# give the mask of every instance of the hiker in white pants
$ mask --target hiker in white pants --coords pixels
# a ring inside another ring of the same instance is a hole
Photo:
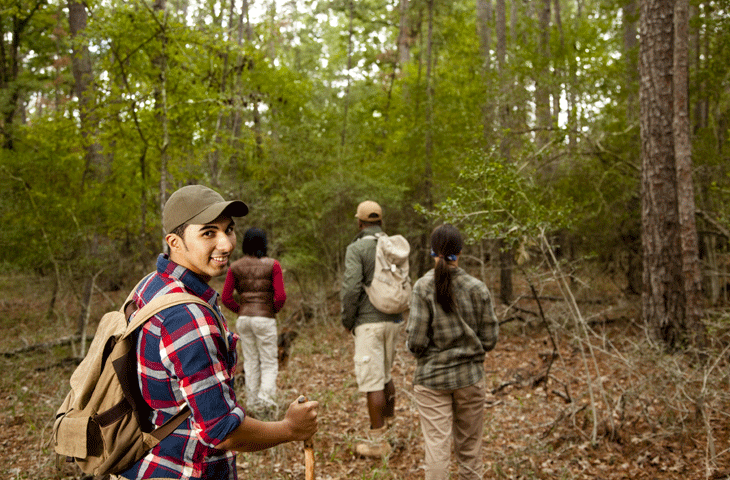
[[[248,410],[260,413],[276,406],[276,381],[278,374],[278,358],[276,314],[284,305],[286,298],[281,267],[278,261],[267,256],[267,237],[263,230],[254,227],[247,230],[242,241],[243,256],[230,265],[222,294],[222,301],[225,306],[239,315],[236,326],[241,339],[246,390],[246,404]],[[232,297],[235,290],[241,298],[238,302]]]
[[[278,373],[277,328],[275,319],[266,317],[252,316],[239,316],[236,323],[236,328],[241,338],[241,344],[243,356],[243,365],[245,376],[247,406],[251,408],[276,407],[276,382]]]

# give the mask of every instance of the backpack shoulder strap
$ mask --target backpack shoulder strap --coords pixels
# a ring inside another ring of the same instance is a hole
[[[378,240],[382,237],[387,237],[387,235],[383,232],[377,232],[377,233],[369,235],[365,235],[358,240],[369,239]]]
[[[163,295],[156,297],[138,311],[127,327],[124,337],[128,336],[153,316],[170,307],[178,305],[194,303],[205,307],[212,312],[216,319],[220,330],[224,333],[223,322],[216,310],[209,304],[197,296],[188,293],[180,292]],[[222,335],[227,350],[229,348],[228,339],[226,335]]]
[[[149,433],[158,440],[158,442],[166,437],[176,430],[191,413],[189,408],[187,405],[177,413],[162,425]]]

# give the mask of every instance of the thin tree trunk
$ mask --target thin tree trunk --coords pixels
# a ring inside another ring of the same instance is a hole
[[[689,0],[675,0],[674,23],[673,110],[674,115],[673,122],[677,186],[680,243],[681,247],[682,271],[686,313],[685,313],[687,329],[694,334],[695,342],[705,343],[701,340],[701,275],[695,213],[695,201],[692,171],[689,107],[688,67],[689,63]]]
[[[695,102],[693,115],[694,119],[693,132],[697,132],[702,129],[706,128],[708,123],[708,104],[705,92],[706,88],[704,76],[700,80],[693,81],[693,92],[696,100]],[[701,28],[695,28],[690,36],[690,50],[693,54],[692,59],[692,70],[699,71],[703,66],[703,46],[701,32]],[[690,5],[690,17],[697,17],[704,7],[702,1],[696,6]]]
[[[154,95],[155,103],[154,105],[155,117],[161,128],[162,134],[160,146],[160,172],[159,195],[160,200],[159,207],[161,213],[167,200],[168,191],[169,135],[169,121],[167,99],[167,68],[168,70],[166,47],[167,41],[166,28],[167,4],[166,0],[155,0],[153,7],[153,12],[157,15],[162,12],[163,22],[158,25],[159,29],[158,35],[162,50],[153,60],[153,64],[157,68],[158,78],[158,83],[155,87]],[[163,229],[162,236],[162,247],[164,252],[167,246],[164,240],[165,233]]]
[[[498,117],[500,145],[499,144],[500,157],[503,162],[511,162],[510,136],[508,132],[511,120],[511,106],[508,93],[510,90],[509,79],[506,69],[507,56],[506,33],[506,9],[505,0],[496,0],[496,36],[497,40],[496,51],[499,85]],[[504,241],[500,240],[498,244],[500,276],[500,300],[507,305],[513,297],[513,284],[512,279],[513,267],[512,250],[508,248]]]
[[[550,60],[550,32],[551,0],[542,0],[539,4],[538,20],[539,28],[538,48],[540,53],[539,58],[539,67],[536,72],[535,87],[535,113],[537,124],[536,144],[538,148],[542,148],[546,146],[549,138],[548,129],[551,123],[549,78],[550,72],[549,64]]]
[[[628,0],[624,5],[622,11],[624,52],[626,69],[626,78],[625,76],[626,89],[628,93],[626,105],[627,119],[630,123],[637,120],[637,103],[636,86],[639,80],[638,76],[637,51],[636,53],[637,41],[637,21],[636,0]]]
[[[348,0],[349,16],[348,40],[347,59],[347,66],[346,85],[344,99],[343,124],[341,134],[341,147],[344,149],[346,142],[348,123],[348,119],[350,98],[351,76],[353,45],[353,39],[354,33],[353,29],[354,9],[354,4],[353,0]]]
[[[556,56],[558,62],[555,67],[553,76],[558,79],[552,89],[553,108],[552,109],[550,122],[553,126],[559,117],[561,110],[561,105],[560,101],[562,97],[562,93],[561,89],[566,77],[565,70],[566,57],[565,50],[565,37],[563,29],[560,5],[560,0],[553,0],[553,14],[554,20],[559,36],[559,50]]]
[[[425,114],[424,153],[423,180],[422,187],[424,205],[427,209],[431,209],[433,205],[432,190],[433,122],[433,87],[432,83],[433,61],[433,32],[434,0],[428,0],[427,4],[428,12],[428,23],[427,30],[425,90],[426,97]],[[422,232],[419,267],[418,277],[423,275],[427,269],[428,261],[426,253],[428,249],[427,245],[429,240],[430,231],[426,220],[421,227]]]
[[[495,105],[494,96],[490,93],[491,51],[491,0],[476,0],[477,33],[480,41],[480,54],[482,58],[482,62],[481,72],[482,78],[484,99],[482,103],[482,133],[484,148],[488,148],[492,137],[494,122],[494,111]]]
[[[400,0],[399,7],[400,16],[399,23],[398,46],[398,62],[402,72],[404,67],[410,60],[410,42],[411,38],[410,33],[410,23],[408,17],[408,12],[409,0]]]
[[[215,188],[219,188],[220,184],[221,166],[221,146],[223,142],[221,132],[225,125],[229,127],[232,123],[225,118],[223,109],[219,109],[217,114],[215,127],[213,133],[213,142],[211,151],[209,155],[209,163],[211,179],[211,185]],[[223,59],[223,65],[221,70],[219,92],[220,98],[225,98],[228,80],[229,71],[230,51],[227,47],[222,55]],[[235,19],[235,0],[229,0],[228,19],[228,36],[227,40],[230,41],[233,34]],[[222,23],[222,19],[223,15],[221,14],[219,23]]]
[[[500,284],[500,299],[503,304],[509,304],[513,296],[513,290],[512,273],[514,264],[513,259],[513,250],[502,240],[500,240],[499,245]]]
[[[68,4],[70,33],[72,41],[72,70],[74,81],[74,93],[78,99],[79,107],[80,131],[85,151],[85,169],[82,176],[81,190],[83,191],[87,182],[100,178],[101,174],[99,170],[103,165],[100,146],[95,139],[98,126],[98,120],[95,112],[94,89],[94,82],[91,59],[88,45],[84,37],[87,24],[87,13],[85,4],[73,0],[69,0]]]

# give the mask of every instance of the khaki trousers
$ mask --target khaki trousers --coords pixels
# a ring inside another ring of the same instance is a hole
[[[459,480],[481,480],[483,464],[482,455],[482,440],[484,424],[485,384],[483,378],[477,384],[457,390],[435,390],[419,385],[414,385],[414,395],[419,413],[425,448],[426,480],[443,480],[448,478],[451,453],[451,443],[453,438],[455,456],[459,466]]]

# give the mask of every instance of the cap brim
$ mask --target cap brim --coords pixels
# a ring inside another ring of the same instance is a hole
[[[242,217],[248,214],[249,209],[245,203],[235,199],[234,201],[222,202],[211,205],[184,223],[200,225],[210,223],[211,223],[224,214],[231,217]]]

